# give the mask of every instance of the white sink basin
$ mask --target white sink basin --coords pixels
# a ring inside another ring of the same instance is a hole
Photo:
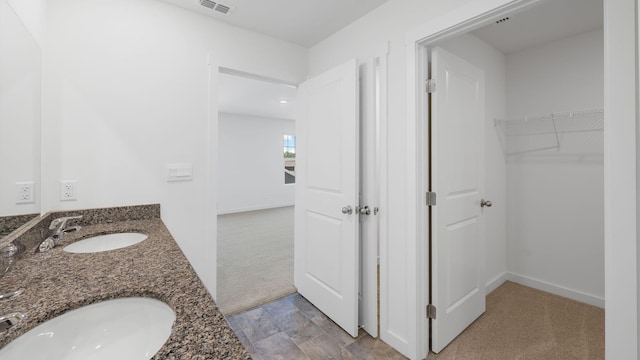
[[[116,233],[114,234],[100,235],[81,240],[64,247],[64,251],[72,253],[94,253],[118,249],[130,246],[138,243],[146,239],[149,236],[139,233]]]
[[[175,320],[175,312],[166,304],[155,299],[139,297],[135,298],[122,298],[100,302],[67,312],[40,325],[19,337],[0,350],[0,360],[43,360],[47,359],[74,360],[105,360],[110,359],[127,360],[150,359],[162,346],[170,336],[172,326]]]

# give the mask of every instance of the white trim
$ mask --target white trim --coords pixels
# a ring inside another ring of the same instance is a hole
[[[429,110],[428,97],[425,92],[425,81],[416,81],[412,91],[417,94],[421,94],[426,101],[415,100],[415,106],[416,111],[415,148],[417,152],[415,165],[417,180],[415,186],[418,192],[416,208],[417,222],[417,229],[416,260],[418,272],[416,282],[424,285],[418,289],[417,310],[419,315],[429,303],[430,290],[428,286],[430,267],[429,228],[429,212],[426,203],[426,193],[429,188],[429,181],[430,167],[424,165],[429,163],[430,156],[429,137],[430,129],[427,123],[429,116]],[[414,65],[418,74],[416,79],[426,80],[428,78],[429,56],[427,47],[414,47],[416,54],[413,58]],[[429,322],[426,316],[419,316],[416,326],[417,336],[416,340],[419,344],[421,339],[429,339]],[[418,351],[418,358],[427,358],[428,344],[425,344],[424,348]]]
[[[218,180],[217,175],[218,159],[217,155],[218,149],[218,91],[217,86],[218,82],[219,70],[218,66],[212,63],[212,55],[208,54],[207,60],[209,73],[208,96],[209,100],[208,105],[208,119],[207,128],[208,132],[207,145],[207,151],[206,182],[205,192],[206,202],[205,207],[208,220],[205,225],[206,253],[211,256],[210,261],[210,270],[212,274],[208,290],[215,302],[217,299],[217,219],[216,212]]]
[[[485,290],[487,295],[492,292],[506,281],[507,281],[508,275],[506,271],[505,271],[486,283],[485,286]]]
[[[290,203],[282,203],[265,205],[253,206],[224,210],[218,210],[216,215],[225,215],[237,213],[247,212],[254,211],[271,209],[278,208],[294,206],[296,204],[292,202]]]
[[[605,334],[605,358],[610,359],[638,359],[638,245],[637,215],[638,210],[637,175],[636,170],[638,157],[637,150],[638,103],[636,46],[637,2],[633,0],[604,0],[604,34],[605,52],[604,63],[605,97],[604,101],[605,115],[604,128],[605,150],[605,240],[604,244],[605,258]]]
[[[457,36],[472,31],[490,23],[500,16],[509,13],[522,11],[544,0],[479,0],[470,2],[463,6],[447,14],[434,19],[429,22],[422,25],[413,31],[406,34],[405,38],[408,46],[415,45],[420,42],[423,45],[432,44],[437,41]]]
[[[385,341],[411,359],[420,359],[425,352],[415,345],[421,342],[418,334],[424,334],[424,330],[419,329],[419,325],[422,321],[421,310],[419,305],[424,303],[423,297],[418,295],[423,293],[425,285],[417,280],[424,276],[419,271],[418,265],[424,259],[418,259],[419,255],[418,251],[419,241],[417,210],[420,203],[420,194],[417,190],[418,186],[418,170],[417,158],[419,152],[416,148],[417,142],[416,101],[415,97],[416,91],[416,81],[415,77],[416,65],[416,45],[407,47],[406,66],[414,76],[407,77],[407,94],[413,94],[413,96],[407,96],[407,104],[408,112],[405,143],[407,168],[406,179],[406,193],[407,207],[406,212],[407,216],[406,223],[407,229],[404,247],[406,268],[405,278],[406,286],[406,301],[405,305],[407,310],[406,320],[408,328],[406,332],[407,339],[396,336],[396,342],[391,342],[384,338]]]
[[[600,297],[569,288],[518,274],[510,272],[507,272],[506,276],[507,280],[529,287],[567,298],[580,302],[599,307],[604,309],[605,303],[605,298]]]
[[[256,74],[227,67],[219,67],[219,73],[222,73],[230,75],[238,76],[249,79],[256,80],[264,82],[268,82],[281,85],[289,86],[298,89],[298,84],[294,82],[287,81],[281,80],[267,76],[264,76]]]
[[[377,178],[379,178],[378,167],[377,125],[379,120],[377,116],[377,77],[382,70],[378,71],[378,58],[375,57],[359,64],[358,69],[360,82],[359,91],[360,122],[359,131],[360,136],[359,140],[360,152],[359,158],[360,174],[360,192],[359,205],[371,208],[378,207],[377,195],[379,191]],[[378,338],[378,317],[379,313],[377,297],[379,284],[377,274],[379,237],[378,232],[379,217],[374,213],[372,216],[360,217],[360,259],[358,311],[359,325],[374,338]]]
[[[380,101],[379,105],[380,109],[379,148],[379,210],[379,260],[380,272],[379,279],[380,283],[379,293],[380,298],[379,309],[380,313],[379,326],[379,336],[382,340],[395,348],[406,348],[407,345],[403,338],[397,337],[389,327],[389,301],[388,297],[389,291],[389,280],[390,278],[388,262],[389,257],[387,249],[391,244],[388,227],[389,220],[388,181],[388,165],[389,161],[388,146],[388,42],[386,47],[382,46],[383,52],[379,55],[380,79]]]

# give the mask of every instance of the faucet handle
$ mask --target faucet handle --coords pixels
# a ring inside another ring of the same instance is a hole
[[[17,245],[16,245],[13,241],[6,244],[4,244],[0,245],[0,255],[5,256],[10,256],[15,255],[18,251],[19,250]]]
[[[79,216],[72,216],[57,218],[53,220],[52,221],[49,227],[49,230],[54,230],[60,227],[64,227],[65,226],[67,221],[76,219],[80,219],[84,216],[81,215],[77,215]]]
[[[54,248],[57,244],[56,240],[52,237],[49,237],[40,243],[38,250],[40,252],[45,252],[50,250]]]

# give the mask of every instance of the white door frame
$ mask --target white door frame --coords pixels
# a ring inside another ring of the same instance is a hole
[[[638,61],[638,0],[604,0],[605,54],[605,265],[606,355],[608,359],[637,357],[639,327],[638,316],[640,305],[638,298],[639,280],[637,234],[636,226],[640,222],[636,186],[640,187],[637,182],[636,165],[640,164],[639,133],[638,85],[640,72]],[[408,171],[407,214],[416,214],[407,218],[408,240],[412,241],[416,256],[408,266],[415,269],[415,277],[406,280],[415,285],[415,292],[408,293],[408,302],[415,312],[415,330],[407,343],[416,345],[409,348],[409,357],[413,359],[427,358],[428,350],[428,321],[424,315],[429,296],[428,225],[425,198],[427,174],[424,164],[428,156],[428,142],[424,120],[428,114],[423,89],[426,74],[427,48],[442,40],[469,32],[509,13],[536,5],[542,0],[478,0],[461,7],[457,10],[432,20],[406,35],[407,87],[407,149],[415,149],[407,152]]]
[[[237,75],[245,77],[289,85],[297,86],[296,79],[281,79],[275,74],[265,74],[263,69],[246,69],[233,65],[224,64],[217,59],[215,53],[210,53],[207,60],[209,69],[208,94],[208,121],[207,158],[206,175],[207,183],[205,196],[206,200],[206,211],[208,220],[206,226],[206,236],[207,242],[206,253],[211,256],[209,272],[211,279],[207,287],[213,299],[217,302],[217,214],[217,204],[218,196],[217,191],[218,181],[217,177],[218,169],[217,157],[219,144],[218,137],[219,120],[218,109],[218,95],[219,73],[224,73]]]
[[[298,86],[298,82],[293,79],[280,79],[277,74],[267,74],[264,69],[244,69],[235,65],[227,65],[217,61],[216,56],[212,53],[208,55],[209,77],[209,95],[207,158],[207,166],[206,211],[209,215],[206,227],[206,239],[209,239],[206,252],[211,256],[209,273],[212,279],[209,291],[215,302],[217,298],[217,200],[217,175],[218,165],[217,156],[219,143],[218,138],[219,119],[218,112],[218,94],[219,74],[224,73],[287,85]],[[379,189],[377,205],[374,199],[364,199],[371,202],[371,207],[377,207],[381,209],[378,228],[378,238],[382,237],[387,232],[385,210],[387,203],[386,179],[387,159],[386,155],[387,143],[386,139],[387,113],[386,91],[387,81],[387,57],[389,50],[389,43],[384,43],[380,48],[375,58],[379,64],[379,90],[376,114],[376,124],[379,140],[370,143],[377,145],[377,150],[371,150],[378,152],[377,162],[379,178],[375,182],[374,186]],[[379,324],[377,317],[372,315],[377,313],[383,302],[378,305],[378,297],[371,295],[378,292],[378,286],[374,290],[370,285],[366,291],[362,305],[367,311],[359,319],[361,323],[365,325],[365,330],[376,335]],[[363,280],[370,284],[378,277],[377,272],[371,273],[362,274]],[[377,251],[377,246],[367,246],[363,256],[374,256]],[[381,275],[379,288],[385,283],[386,278]],[[377,258],[373,259],[369,258],[366,262],[377,262]]]
[[[429,157],[429,144],[427,119],[429,115],[424,79],[428,79],[428,48],[443,40],[463,34],[483,26],[508,13],[526,8],[539,2],[541,0],[515,0],[511,1],[489,0],[472,2],[456,11],[435,19],[406,35],[407,49],[407,149],[415,149],[415,152],[407,152],[408,164],[415,164],[408,167],[409,191],[407,213],[417,215],[408,219],[408,237],[415,240],[415,265],[415,277],[416,291],[415,295],[416,327],[414,342],[416,346],[410,357],[414,359],[426,358],[429,350],[428,321],[426,317],[426,307],[429,302],[429,233],[428,208],[425,204],[428,187],[429,170],[427,165]]]

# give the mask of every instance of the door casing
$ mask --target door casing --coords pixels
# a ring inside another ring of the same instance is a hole
[[[214,54],[209,54],[208,58],[209,72],[209,108],[207,154],[207,191],[205,195],[207,199],[207,205],[206,210],[212,220],[207,223],[208,254],[213,259],[211,269],[213,280],[213,288],[208,289],[215,301],[217,297],[217,178],[218,121],[218,77],[220,73],[235,75],[253,79],[298,87],[298,83],[292,79],[287,80],[279,78],[277,74],[269,74],[259,69],[242,69],[234,64],[227,64],[218,62]],[[362,151],[375,152],[375,157],[364,159],[369,162],[369,167],[374,166],[373,162],[377,163],[377,179],[368,178],[364,180],[368,188],[375,187],[378,191],[378,199],[370,199],[371,194],[366,195],[364,200],[371,202],[371,207],[378,207],[382,209],[386,207],[386,146],[386,118],[386,95],[387,57],[389,50],[389,44],[385,43],[380,46],[378,54],[374,59],[378,62],[379,80],[379,93],[376,99],[367,99],[376,101],[375,117],[377,133],[379,137],[376,141],[368,142]],[[376,284],[377,272],[370,267],[363,268],[363,281],[367,283],[360,306],[366,309],[360,316],[359,321],[367,332],[375,335],[379,326],[377,315],[380,306],[377,298],[378,286],[383,286],[385,279],[380,278],[380,285]],[[377,263],[377,247],[368,245],[362,254],[368,264]],[[378,224],[377,228],[378,238],[386,230],[385,213],[381,212],[377,217]],[[368,107],[374,105],[367,103]]]
[[[415,330],[408,342],[416,345],[407,350],[410,359],[424,359],[428,357],[429,349],[429,323],[426,317],[426,308],[429,303],[430,292],[429,279],[429,238],[430,234],[429,209],[426,205],[426,193],[429,187],[429,107],[428,98],[425,89],[425,80],[429,78],[429,48],[441,42],[474,30],[512,13],[521,11],[536,5],[542,0],[483,0],[473,2],[457,11],[435,19],[425,24],[414,32],[406,34],[407,44],[407,149],[416,149],[407,153],[408,172],[408,214],[416,214],[407,218],[408,238],[415,239],[414,247],[416,256],[415,263],[407,265],[415,268],[415,277],[406,281],[415,284],[415,293],[408,294],[409,302],[415,311]]]

